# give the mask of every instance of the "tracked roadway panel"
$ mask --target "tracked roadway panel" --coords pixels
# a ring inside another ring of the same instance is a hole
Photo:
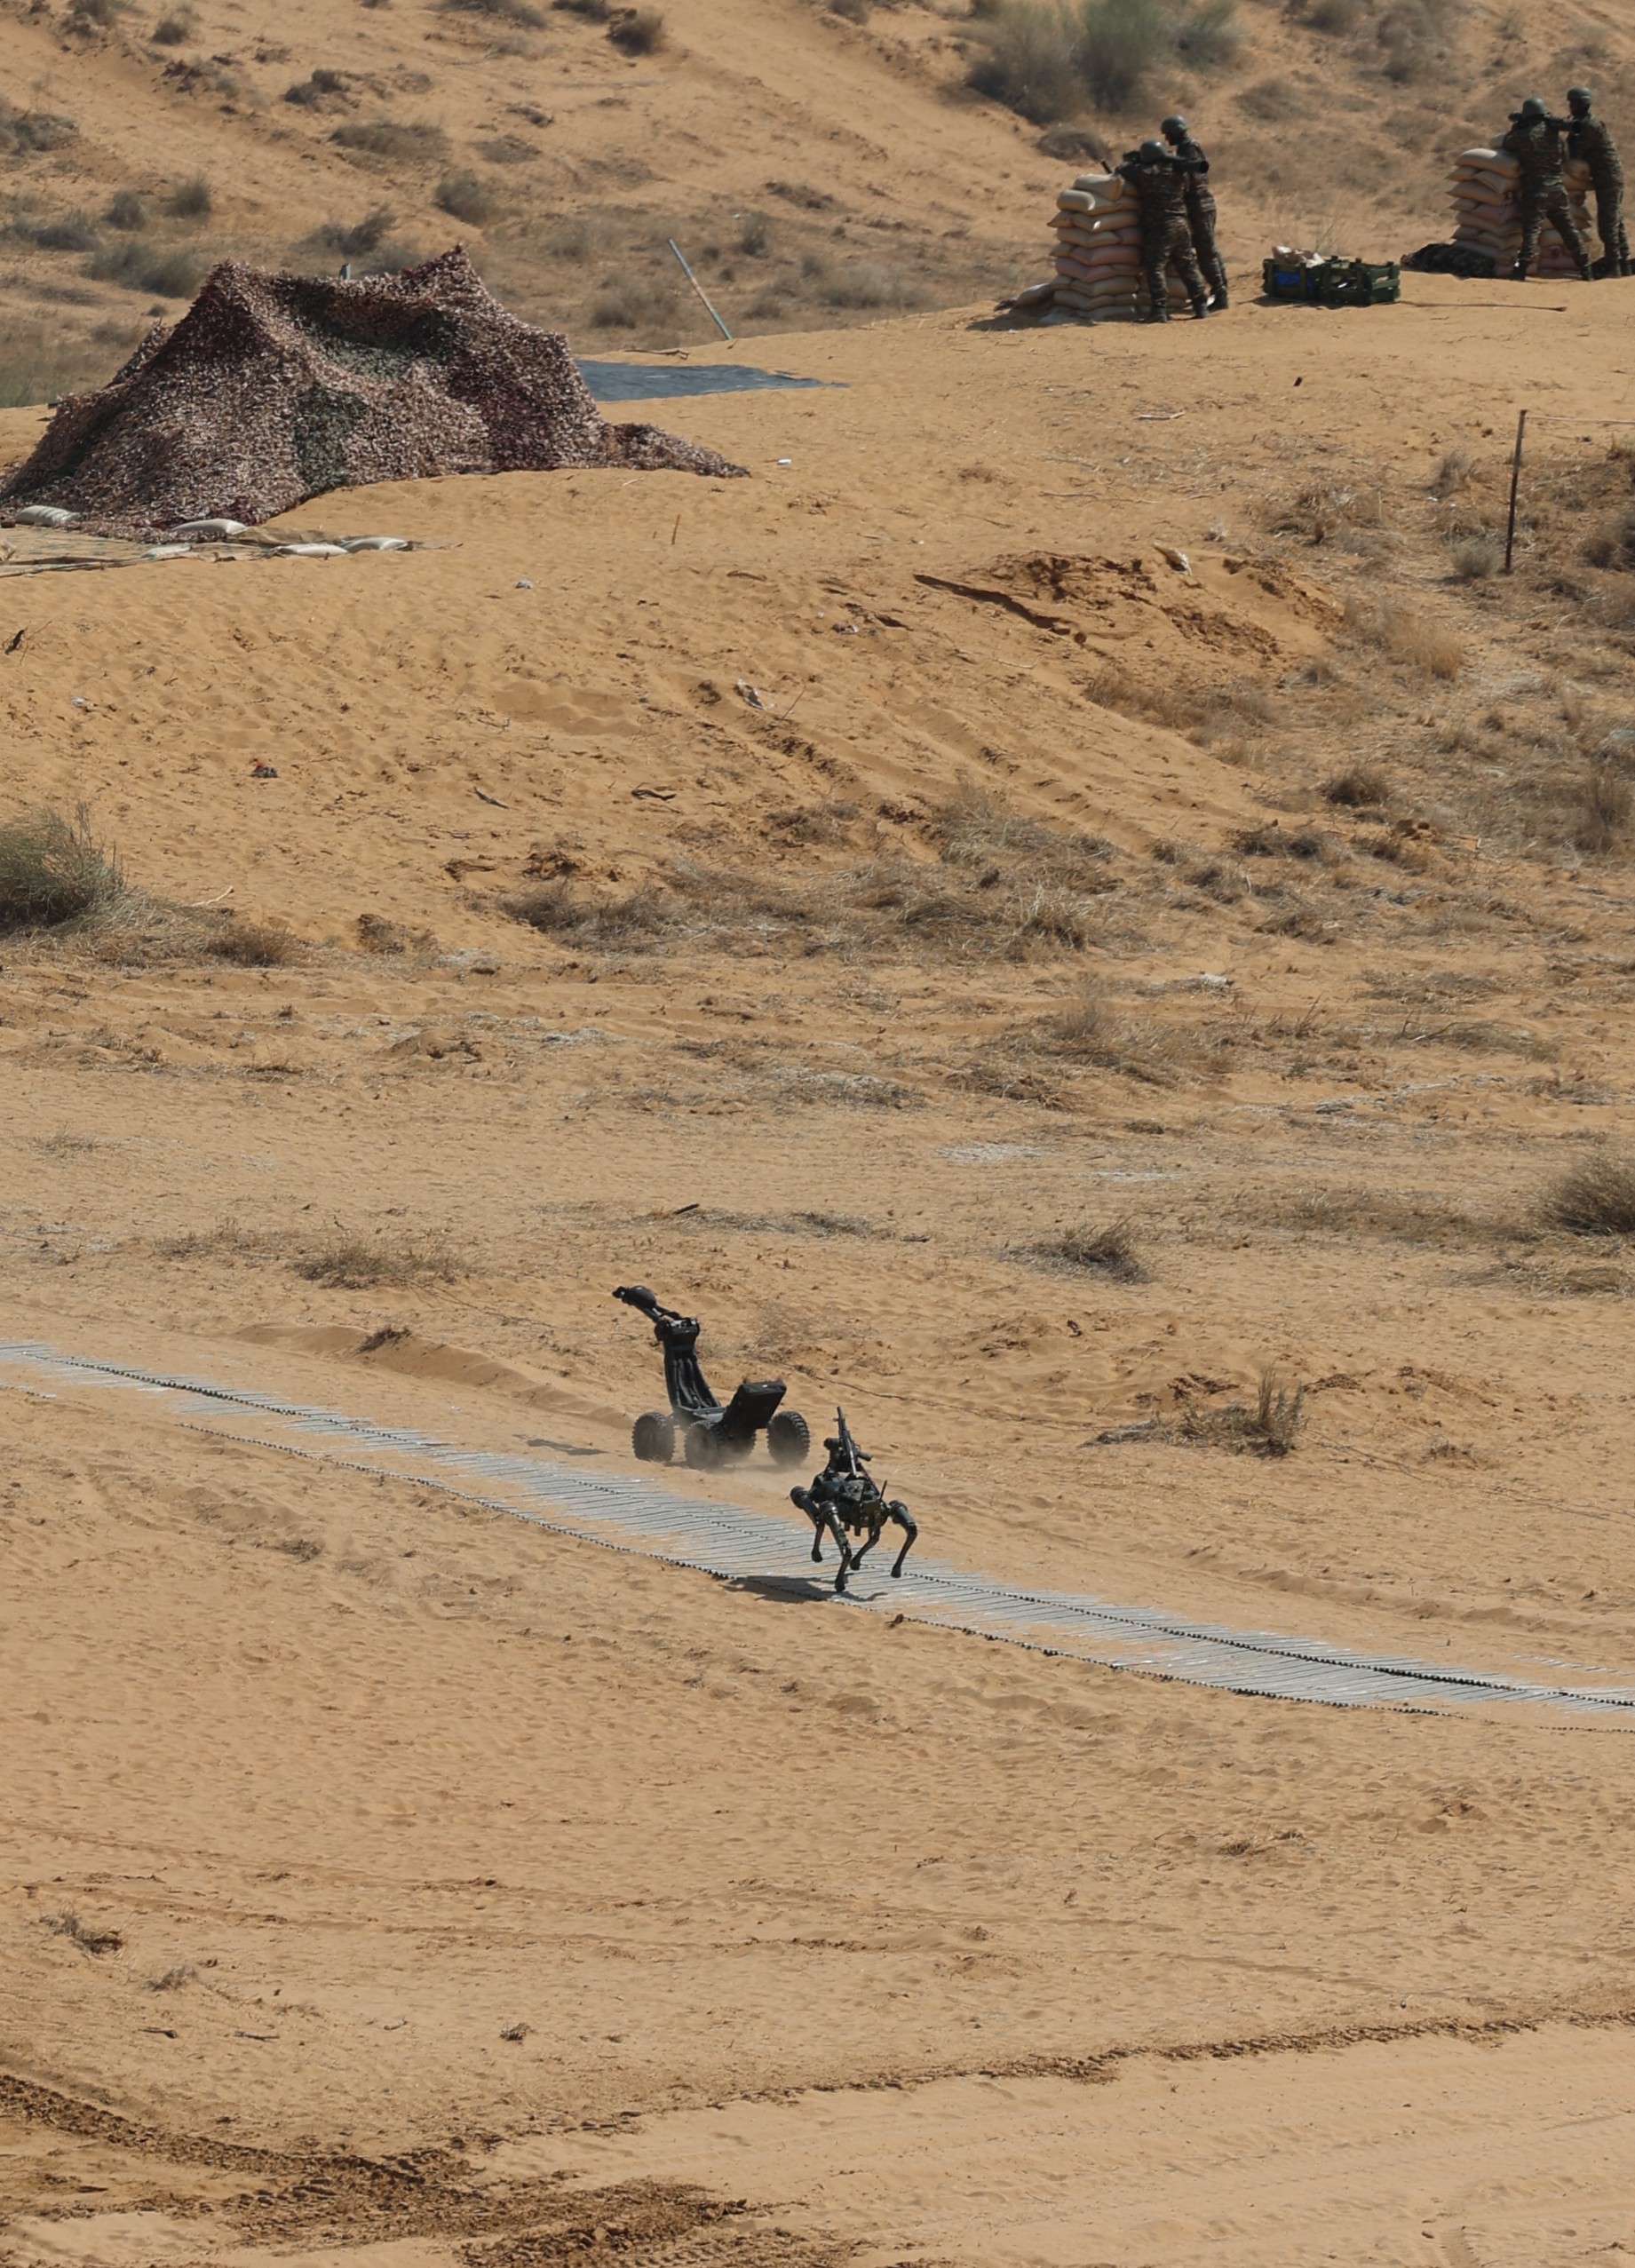
[[[1290,1635],[1231,1629],[1082,1595],[1022,1588],[917,1558],[897,1582],[867,1564],[845,1599],[837,1599],[806,1558],[810,1543],[805,1526],[706,1498],[679,1495],[646,1477],[594,1475],[526,1455],[465,1450],[415,1430],[377,1426],[329,1408],[295,1404],[269,1394],[67,1354],[40,1342],[0,1342],[0,1384],[46,1393],[67,1382],[161,1398],[176,1419],[249,1443],[350,1469],[416,1482],[580,1540],[697,1569],[730,1582],[798,1594],[809,1590],[839,1606],[885,1614],[1145,1675],[1251,1695],[1356,1708],[1443,1712],[1523,1705],[1635,1726],[1635,1692],[1617,1685],[1557,1686],[1392,1656],[1372,1656]],[[258,1421],[253,1432],[226,1423],[237,1411]]]

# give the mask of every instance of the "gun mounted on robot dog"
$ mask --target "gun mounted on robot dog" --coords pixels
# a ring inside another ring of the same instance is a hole
[[[764,1431],[774,1464],[787,1467],[801,1463],[810,1447],[809,1428],[799,1413],[780,1408],[787,1388],[781,1379],[742,1382],[728,1405],[721,1405],[704,1377],[696,1352],[701,1322],[663,1306],[647,1286],[617,1287],[612,1296],[648,1317],[662,1351],[669,1410],[643,1412],[632,1427],[632,1451],[639,1460],[658,1463],[672,1462],[679,1435],[687,1463],[696,1470],[709,1470],[749,1456],[758,1434]]]
[[[856,1445],[841,1408],[837,1408],[837,1433],[825,1440],[829,1461],[807,1487],[792,1488],[790,1501],[811,1519],[815,1532],[811,1558],[821,1563],[824,1531],[833,1535],[841,1557],[834,1589],[844,1595],[848,1579],[878,1542],[888,1521],[903,1530],[904,1542],[889,1573],[899,1578],[918,1529],[904,1503],[885,1498],[884,1488],[864,1470],[871,1459]],[[848,1537],[853,1534],[866,1539],[854,1550]]]

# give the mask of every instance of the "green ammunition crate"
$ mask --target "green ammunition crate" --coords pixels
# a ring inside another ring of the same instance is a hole
[[[1333,259],[1320,273],[1319,297],[1323,305],[1364,306],[1393,304],[1400,300],[1400,268],[1396,263],[1370,263],[1363,261]]]
[[[1318,279],[1325,273],[1328,262],[1317,266],[1284,265],[1271,257],[1263,262],[1263,289],[1267,298],[1296,304],[1316,304]]]
[[[1400,297],[1400,268],[1397,263],[1371,263],[1332,258],[1312,266],[1288,266],[1270,258],[1263,262],[1263,289],[1267,298],[1286,303],[1339,306],[1366,306],[1396,303]]]

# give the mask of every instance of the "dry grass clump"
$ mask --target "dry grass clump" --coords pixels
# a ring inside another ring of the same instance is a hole
[[[668,38],[664,14],[655,7],[622,7],[611,17],[606,37],[622,52],[631,56],[655,53],[664,46]]]
[[[524,28],[542,28],[547,20],[543,12],[526,0],[440,0],[445,12],[480,14]]]
[[[207,271],[207,262],[200,253],[187,248],[162,250],[136,236],[115,244],[100,246],[85,263],[84,273],[97,280],[115,282],[163,297],[188,298],[194,295]]]
[[[1186,1403],[1171,1431],[1178,1439],[1202,1446],[1275,1457],[1286,1456],[1293,1451],[1308,1419],[1306,1389],[1303,1384],[1289,1384],[1269,1368],[1262,1373],[1252,1407],[1233,1400],[1224,1404]]]
[[[907,949],[922,959],[972,956],[1021,958],[1083,951],[1103,935],[1097,899],[1117,885],[1107,868],[1111,848],[1099,838],[1059,832],[1010,814],[987,798],[965,797],[926,816],[925,826],[941,855],[937,867],[893,856],[847,868],[790,876],[772,871],[712,868],[678,859],[647,887],[615,899],[597,899],[567,875],[555,875],[499,899],[501,912],[570,946],[610,950],[647,950],[663,938],[704,937],[756,951],[862,953]],[[802,842],[844,841],[852,805],[779,815],[770,823]]]
[[[1377,607],[1351,596],[1345,602],[1345,621],[1353,636],[1376,646],[1413,673],[1447,682],[1456,678],[1464,663],[1467,653],[1462,638],[1409,608],[1389,604]]]
[[[1121,1218],[1099,1228],[1074,1228],[1028,1248],[1029,1257],[1044,1264],[1099,1274],[1117,1282],[1134,1283],[1148,1281],[1148,1272],[1141,1260],[1135,1228],[1129,1220]]]
[[[586,897],[566,877],[517,892],[498,900],[500,910],[512,919],[569,944],[600,949],[650,949],[660,938],[678,926],[679,908],[670,892],[654,889],[637,891],[614,900],[598,901]]]
[[[94,1956],[122,1950],[125,1942],[119,1931],[113,1930],[99,1930],[86,1924],[69,1908],[60,1913],[40,1916],[43,1925],[53,1933],[66,1937],[83,1952]]]
[[[1325,800],[1336,806],[1353,809],[1369,809],[1385,805],[1390,799],[1390,784],[1385,774],[1369,765],[1352,765],[1325,781],[1321,791]]]
[[[212,186],[207,178],[202,174],[190,177],[176,186],[166,200],[166,210],[172,218],[188,220],[199,220],[209,217],[213,210],[214,202]]]
[[[1598,1153],[1560,1175],[1544,1192],[1539,1204],[1540,1216],[1545,1225],[1575,1234],[1620,1236],[1635,1235],[1635,1160],[1609,1150]]]
[[[1606,854],[1621,848],[1627,839],[1634,801],[1629,781],[1609,765],[1594,766],[1577,781],[1572,801],[1573,825],[1571,837],[1575,847],[1589,853]]]
[[[149,219],[148,209],[141,194],[132,188],[115,192],[103,215],[106,225],[124,232],[136,232],[146,226]]]
[[[426,930],[413,930],[391,919],[365,911],[357,916],[355,925],[359,947],[364,952],[379,956],[433,956],[438,950],[438,942],[433,933]]]
[[[327,1289],[361,1289],[386,1284],[401,1285],[426,1281],[454,1281],[463,1272],[456,1257],[440,1239],[369,1238],[342,1232],[334,1241],[309,1249],[291,1264],[297,1275]]]
[[[475,174],[466,171],[441,179],[435,189],[434,202],[440,210],[465,224],[480,227],[494,218],[497,205],[490,190]]]
[[[1240,1207],[1240,1216],[1260,1225],[1308,1233],[1351,1237],[1368,1235],[1409,1243],[1433,1246],[1479,1243],[1508,1233],[1498,1224],[1484,1224],[1441,1198],[1412,1193],[1353,1186],[1337,1188],[1303,1188],[1286,1193],[1269,1193]]]
[[[164,46],[182,45],[195,35],[195,20],[190,9],[185,8],[165,13],[157,21],[149,36],[154,44]]]
[[[1235,1399],[1221,1403],[1184,1395],[1178,1413],[1110,1428],[1094,1438],[1098,1445],[1142,1442],[1183,1444],[1282,1458],[1293,1451],[1308,1419],[1306,1388],[1303,1384],[1290,1384],[1269,1368],[1262,1372],[1253,1406]]]
[[[1227,60],[1239,45],[1234,0],[984,0],[972,11],[981,49],[970,66],[967,83],[1038,125],[1072,117],[1085,110],[1116,113],[1129,107],[1160,67],[1203,68]]]
[[[78,129],[73,120],[61,115],[40,112],[17,112],[0,97],[0,155],[26,157],[61,148],[76,138]]]
[[[1504,553],[1502,546],[1491,537],[1479,535],[1463,537],[1450,544],[1448,552],[1450,569],[1456,580],[1466,583],[1488,578],[1497,573],[1503,564]]]
[[[258,923],[234,917],[205,948],[210,956],[243,967],[266,968],[293,965],[305,958],[309,949],[305,941],[281,925]]]
[[[1030,1035],[1033,1045],[1041,1051],[1066,1062],[1118,1072],[1146,1084],[1169,1085],[1194,1053],[1189,1034],[1179,1029],[1148,1022],[1132,1023],[1116,1015],[1105,1003],[1092,995],[1046,1019]]]
[[[410,122],[380,119],[345,124],[333,131],[329,139],[345,149],[401,162],[439,162],[448,155],[448,138],[440,127],[428,122]]]
[[[95,226],[83,209],[77,209],[47,220],[35,220],[15,214],[8,231],[41,250],[53,251],[84,252],[94,250],[99,242]]]
[[[81,806],[71,819],[46,807],[0,825],[0,932],[57,927],[107,911],[127,895],[127,884],[116,855],[95,838],[88,813]]]

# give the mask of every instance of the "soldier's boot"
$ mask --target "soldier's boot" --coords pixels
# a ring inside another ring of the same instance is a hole
[[[1169,323],[1171,317],[1167,305],[1161,306],[1155,305],[1149,312],[1147,321],[1153,323]]]
[[[1228,308],[1229,299],[1226,283],[1224,279],[1216,284],[1213,294],[1214,305],[1216,312],[1224,312]]]
[[[1207,297],[1199,297],[1192,299],[1191,303],[1192,312],[1195,319],[1206,319],[1210,312],[1210,301]]]
[[[1598,270],[1591,262],[1586,255],[1580,258],[1578,271],[1580,279],[1587,283],[1597,280]]]

